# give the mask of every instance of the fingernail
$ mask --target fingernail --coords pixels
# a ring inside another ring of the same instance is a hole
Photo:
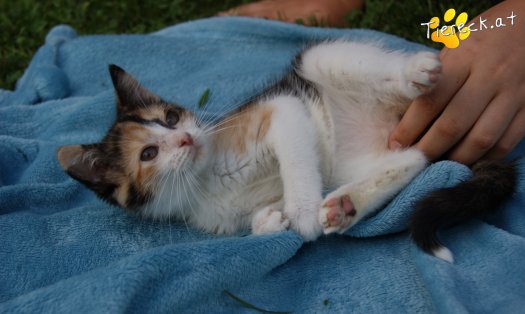
[[[397,150],[402,148],[402,147],[401,143],[397,142],[399,141],[393,140],[391,142],[390,140],[389,148],[393,150]]]

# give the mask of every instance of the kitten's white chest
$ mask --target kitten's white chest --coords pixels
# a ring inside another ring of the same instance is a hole
[[[245,154],[239,155],[232,152],[220,154],[210,168],[210,174],[207,178],[205,188],[208,192],[208,196],[199,203],[208,224],[213,225],[218,221],[222,221],[219,232],[231,232],[235,230],[248,228],[252,217],[256,209],[265,207],[281,199],[283,191],[278,165],[272,153],[263,147],[254,145],[247,150]]]

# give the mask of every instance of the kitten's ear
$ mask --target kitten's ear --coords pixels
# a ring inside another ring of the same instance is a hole
[[[161,101],[161,99],[150,91],[142,86],[137,80],[121,68],[113,64],[109,65],[109,70],[116,93],[117,97],[117,108],[119,112],[128,111],[135,109],[138,107],[146,107],[153,103],[157,103]]]
[[[110,165],[104,160],[104,156],[98,145],[74,145],[61,147],[57,152],[57,158],[61,166],[70,176],[79,181],[95,192],[102,198],[111,203],[116,204],[113,194],[118,185],[111,178],[110,171]]]

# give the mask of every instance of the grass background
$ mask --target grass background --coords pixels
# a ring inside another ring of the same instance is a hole
[[[58,24],[69,24],[80,34],[133,33],[145,33],[158,30],[167,26],[190,20],[212,16],[217,12],[245,3],[252,2],[248,0],[225,0],[221,1],[207,0],[139,0],[117,1],[95,0],[76,1],[68,0],[41,1],[36,0],[0,0],[0,89],[14,89],[15,82],[23,73],[36,49],[42,44],[49,29]],[[356,11],[348,13],[348,27],[359,28],[370,28],[398,35],[407,39],[429,45],[433,44],[426,37],[426,29],[419,24],[426,22],[433,16],[441,16],[449,8],[467,12],[469,17],[473,17],[490,7],[492,0],[458,0],[454,1],[410,0],[401,1],[391,0],[366,0],[366,12]]]

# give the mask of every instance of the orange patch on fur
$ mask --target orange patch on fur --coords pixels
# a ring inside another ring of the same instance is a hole
[[[118,187],[113,193],[113,196],[117,202],[123,206],[126,204],[128,198],[128,194],[129,182],[128,183],[124,177],[122,179],[121,177],[121,182]]]
[[[125,205],[129,197],[134,197],[128,194],[129,188],[132,184],[136,191],[143,195],[147,194],[149,189],[158,172],[154,162],[144,163],[140,162],[140,156],[144,148],[155,143],[151,140],[152,136],[147,128],[140,124],[129,122],[119,124],[118,128],[120,132],[124,137],[121,142],[122,162],[122,166],[126,175],[120,179],[120,187],[115,191],[114,196],[120,204]]]
[[[165,117],[166,112],[165,107],[161,106],[149,106],[144,108],[140,108],[134,111],[135,114],[143,119],[148,120],[150,120],[159,119],[163,121]]]
[[[255,144],[262,141],[265,137],[271,124],[272,109],[268,106],[260,105],[254,105],[250,104],[223,120],[218,127],[219,131],[214,140],[214,145],[221,148],[221,150],[232,151],[237,154],[245,154],[248,145]]]
[[[263,107],[262,109],[261,116],[260,125],[259,129],[257,133],[256,141],[258,142],[262,141],[265,137],[268,131],[271,124],[272,109],[268,107]]]

